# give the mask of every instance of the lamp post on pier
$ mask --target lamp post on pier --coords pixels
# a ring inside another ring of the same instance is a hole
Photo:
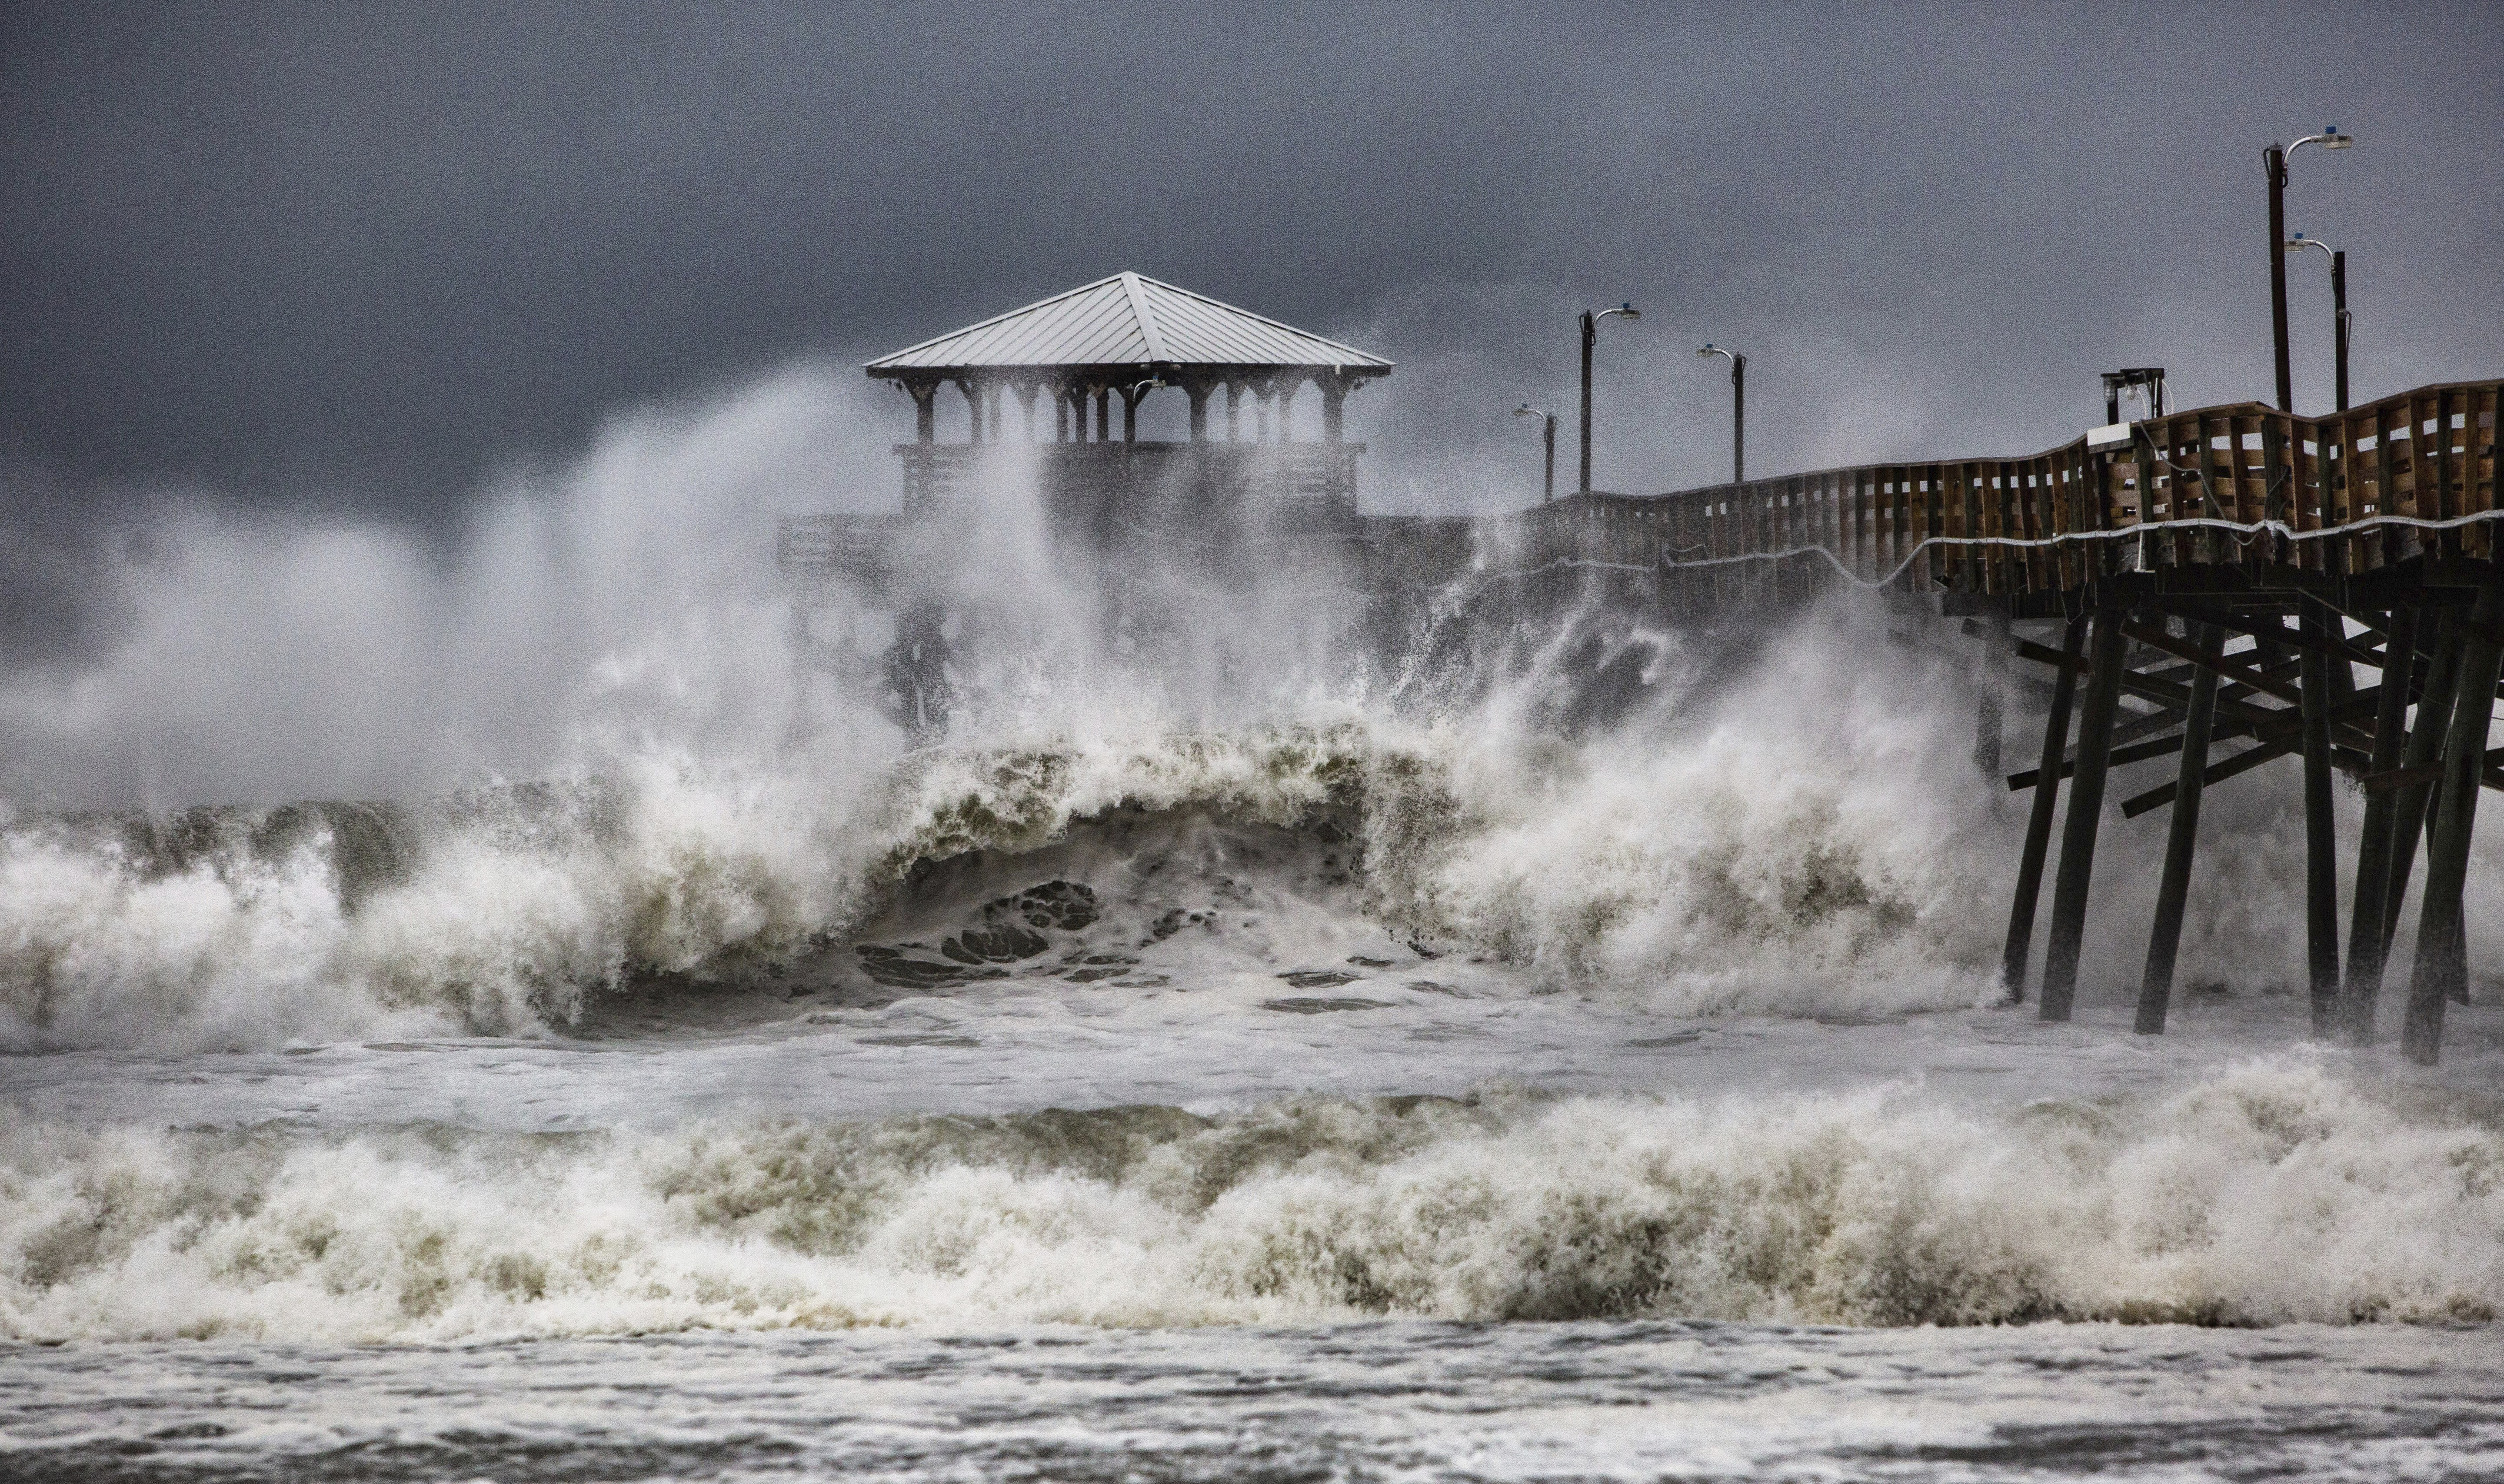
[[[2265,174],[2268,182],[2270,228],[2273,245],[2270,255],[2273,306],[2274,354],[2278,409],[2292,413],[2292,391],[2287,320],[2287,295],[2284,260],[2286,236],[2282,194],[2288,178],[2287,158],[2306,144],[2320,143],[2325,149],[2342,150],[2351,147],[2355,141],[2333,125],[2327,125],[2320,134],[2306,136],[2283,148],[2274,143],[2264,151]]]
[[[2331,264],[2331,284],[2334,297],[2335,367],[2336,410],[2346,412],[2349,405],[2349,312],[2347,306],[2347,284],[2345,253],[2328,247],[2326,243],[2298,231],[2285,243],[2285,252],[2299,255],[2306,247],[2318,248],[2328,255]]]
[[[1636,321],[1641,315],[1630,303],[1622,303],[1619,307],[1596,312],[1586,311],[1581,315],[1581,370],[1580,492],[1587,495],[1592,490],[1592,386],[1593,353],[1599,321],[1616,315]]]
[[[1697,351],[1698,356],[1705,358],[1720,356],[1729,360],[1733,398],[1733,484],[1744,482],[1744,392],[1747,358],[1708,342]]]
[[[1556,415],[1535,407],[1525,402],[1515,409],[1513,415],[1538,417],[1542,420],[1544,439],[1544,467],[1543,503],[1552,501],[1554,477]]]

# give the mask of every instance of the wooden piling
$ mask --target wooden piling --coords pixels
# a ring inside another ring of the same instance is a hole
[[[2394,844],[2395,789],[2368,791],[2360,833],[2346,974],[2341,990],[2340,1032],[2348,1045],[2363,1046],[2371,1042],[2387,948],[2386,915]],[[2369,771],[2382,774],[2400,768],[2407,739],[2406,721],[2416,659],[2417,606],[2405,603],[2394,605],[2384,623],[2385,643]]]
[[[2002,985],[2010,1004],[2023,1002],[2034,922],[2039,898],[2045,857],[2064,770],[2077,672],[2088,624],[2086,613],[2068,619],[2063,638],[2063,663],[2056,672],[2037,778],[2011,906],[2003,954]]]
[[[2463,893],[2469,848],[2499,673],[2504,671],[2504,577],[2485,585],[2461,630],[2459,673],[2445,748],[2408,1007],[2403,1035],[2403,1053],[2414,1062],[2430,1065],[2438,1060],[2447,1000],[2466,991],[2467,972]]]
[[[2203,665],[2194,672],[2190,703],[2184,717],[2180,761],[2161,883],[2134,1025],[2139,1034],[2161,1034],[2165,1028],[2193,858],[2219,677],[2213,665]],[[2191,639],[2203,656],[2222,658],[2223,633],[2216,625],[2198,624]]]
[[[2124,611],[2117,601],[2107,598],[2096,612],[2088,689],[2080,719],[2076,762],[2056,877],[2039,1018],[2050,1022],[2070,1018],[2080,956],[2090,880],[2128,640],[2122,630]]]
[[[2435,638],[2425,683],[2402,761],[2403,768],[2422,769],[2438,760],[2449,731],[2462,651],[2462,638],[2456,616],[2429,606],[2418,622],[2421,634],[2432,623]],[[2436,785],[2422,781],[2407,784],[2394,791],[2389,877],[2384,905],[2384,952],[2386,957],[2399,922],[2414,863],[2429,822],[2429,806]]]
[[[2333,662],[2326,648],[2332,618],[2318,603],[2307,603],[2299,615],[2302,631],[2321,643],[2304,646],[2299,657],[2301,720],[2303,731],[2308,972],[2312,1031],[2315,1037],[2330,1037],[2336,1026],[2340,983],[2336,907],[2336,848],[2330,720]]]
[[[1997,780],[2003,771],[2003,707],[2010,635],[2006,610],[1995,607],[1986,618],[1987,641],[1978,690],[1976,727],[1973,754],[1976,770],[1987,779]]]

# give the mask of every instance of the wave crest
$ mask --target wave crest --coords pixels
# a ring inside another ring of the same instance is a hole
[[[765,1122],[659,1135],[485,1136],[441,1129],[327,1135],[9,1128],[0,1142],[0,1332],[17,1340],[229,1334],[306,1339],[391,1339],[718,1328],[1318,1323],[1383,1315],[1473,1320],[1660,1317],[1874,1325],[2003,1323],[2050,1318],[2228,1324],[2487,1321],[2504,1295],[2504,1137],[2491,1122],[2384,1103],[2305,1060],[2248,1063],[2169,1096],[2115,1106],[2050,1104],[2000,1115],[1941,1106],[1905,1087],[1841,1098],[1544,1101],[1497,1089],[1470,1099],[1295,1100],[1212,1119],[1163,1107],[829,1125]]]
[[[1866,787],[1896,761],[1818,762],[1825,738],[1794,739],[1786,758],[1757,741],[1717,734],[1696,744],[1484,737],[1453,722],[1412,727],[1352,717],[1333,722],[926,752],[866,777],[646,758],[603,781],[485,791],[412,810],[330,805],[193,815],[190,826],[34,824],[0,838],[0,1039],[13,1046],[244,1047],[379,1034],[524,1033],[568,1024],[602,991],[643,979],[735,984],[840,946],[953,861],[1017,861],[1105,829],[1195,820],[1296,832],[1333,843],[1352,887],[1334,907],[1408,938],[1521,968],[1532,987],[1613,981],[1674,1012],[1904,1010],[1973,1002],[1990,948],[1956,862],[1978,853],[1937,843],[1974,822],[1939,811],[1912,823]],[[1746,763],[1779,769],[1783,788],[1754,786]]]

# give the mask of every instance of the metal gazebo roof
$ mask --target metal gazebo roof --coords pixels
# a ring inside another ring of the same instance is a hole
[[[1008,371],[1152,365],[1215,369],[1325,368],[1361,377],[1387,374],[1394,362],[1134,272],[1124,272],[869,362],[864,368],[872,377],[941,374],[962,370]]]

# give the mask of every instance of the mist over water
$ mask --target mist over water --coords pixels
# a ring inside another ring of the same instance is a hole
[[[875,694],[890,607],[840,590],[799,619],[773,568],[774,516],[826,503],[821,467],[851,413],[823,378],[796,370],[695,408],[620,418],[574,466],[512,476],[448,544],[352,522],[310,528],[176,502],[118,569],[89,657],[13,672],[0,700],[13,810],[0,833],[0,1046],[14,1054],[0,1145],[0,1335],[17,1341],[457,1342],[711,1330],[1700,1320],[1861,1326],[2034,1322],[2487,1324],[2504,1295],[2499,1140],[2487,1020],[2465,1014],[2449,1084],[2396,1081],[2376,1056],[2288,1050],[2299,1034],[2301,833],[2290,789],[2244,785],[2209,801],[2175,1037],[2140,1049],[2093,1024],[2032,1040],[2030,1011],[1993,1011],[2008,884],[2028,803],[1975,771],[1978,655],[1884,602],[1847,593],[1738,626],[1678,629],[1588,598],[1534,619],[1491,545],[1469,576],[1387,604],[1328,564],[1079,550],[1053,537],[1033,491],[1002,483],[971,518],[931,530],[959,686],[949,737],[912,749]],[[2084,983],[2089,1020],[2134,989],[2163,817],[2106,825]],[[2040,695],[2011,690],[2006,765],[2031,763]],[[2491,997],[2504,913],[2473,913],[2473,967]]]

